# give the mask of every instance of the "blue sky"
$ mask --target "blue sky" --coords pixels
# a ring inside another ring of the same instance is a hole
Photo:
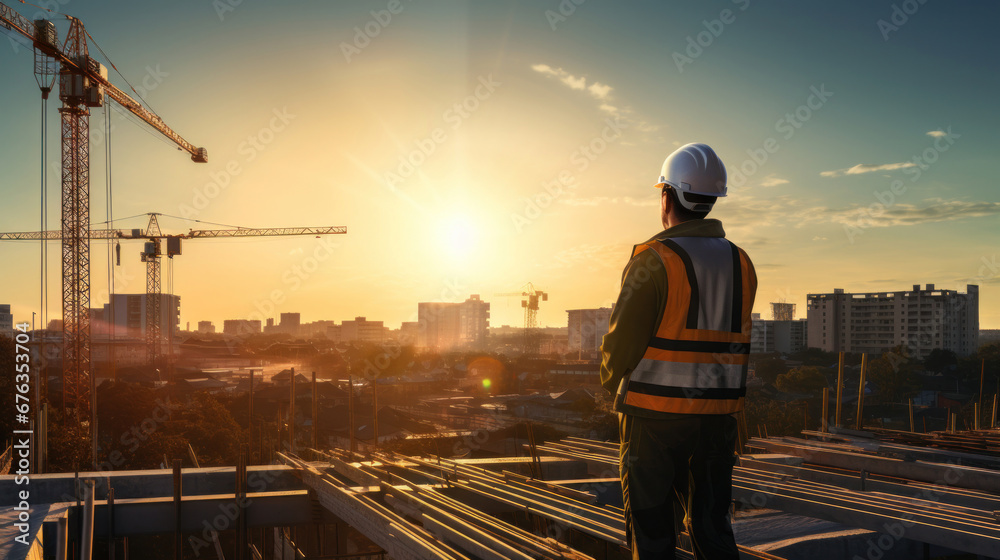
[[[630,247],[659,231],[654,180],[664,157],[680,144],[699,140],[716,147],[730,171],[731,193],[713,212],[759,267],[758,310],[768,317],[768,301],[794,301],[802,317],[807,292],[904,290],[919,282],[962,291],[970,283],[982,285],[981,326],[1000,329],[999,196],[992,184],[1000,114],[995,108],[1000,42],[992,32],[1000,7],[986,2],[602,2],[399,2],[209,2],[52,2],[60,11],[77,16],[133,86],[146,83],[144,97],[176,132],[209,150],[210,164],[198,165],[129,120],[117,119],[113,132],[114,214],[118,219],[150,211],[242,226],[348,225],[331,249],[312,238],[191,241],[172,264],[174,291],[182,297],[182,322],[247,317],[266,309],[302,312],[304,321],[368,316],[393,326],[414,316],[417,301],[460,298],[476,292],[493,303],[493,325],[520,323],[519,303],[492,296],[531,282],[553,294],[540,323],[564,326],[566,309],[605,306],[614,300]],[[2,39],[0,54],[4,175],[0,179],[4,232],[39,229],[39,104],[30,53]],[[19,320],[38,308],[38,244],[0,244],[0,301],[11,303]],[[102,108],[92,117],[92,222],[105,220]],[[123,245],[118,292],[142,292],[144,285],[138,245]],[[93,304],[107,288],[105,247],[94,245]],[[58,161],[56,104],[49,103],[49,162]],[[187,221],[162,218],[168,232],[202,227]],[[51,259],[50,291],[58,295],[58,257]],[[58,176],[52,174],[49,201],[58,200]],[[58,224],[58,205],[50,204],[49,224]],[[36,9],[17,3],[17,11],[31,18]],[[119,227],[142,227],[142,218],[121,222]],[[59,316],[57,298],[50,300],[50,316]],[[56,18],[62,38],[68,25]]]

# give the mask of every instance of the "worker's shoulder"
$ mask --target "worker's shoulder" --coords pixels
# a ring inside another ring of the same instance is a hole
[[[732,244],[732,246],[736,248],[739,253],[741,253],[747,262],[753,264],[749,254],[743,247],[736,243],[731,240],[726,239]]]
[[[665,268],[660,253],[655,246],[658,242],[654,240],[650,240],[634,246],[629,260],[624,269],[623,277],[628,277],[657,275],[661,275],[665,274]]]

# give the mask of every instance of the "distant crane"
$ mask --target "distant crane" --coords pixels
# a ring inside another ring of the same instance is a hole
[[[522,292],[499,293],[494,295],[504,297],[524,297],[521,301],[521,307],[524,308],[524,354],[537,354],[539,350],[539,342],[537,337],[532,336],[534,331],[537,327],[537,314],[540,302],[547,301],[549,294],[540,290],[536,290],[532,283],[528,282],[524,287]]]
[[[149,221],[145,230],[135,229],[127,230],[105,229],[89,231],[88,240],[146,240],[145,246],[140,254],[141,260],[147,264],[146,285],[146,306],[145,339],[147,347],[147,358],[151,365],[155,364],[157,353],[162,342],[160,312],[161,275],[160,268],[160,260],[163,255],[161,240],[166,240],[166,255],[169,259],[181,254],[181,239],[238,237],[347,234],[346,226],[276,228],[239,228],[207,230],[191,230],[187,233],[168,235],[161,232],[158,221],[159,213],[148,213]],[[63,239],[62,231],[55,230],[44,232],[24,232],[0,233],[0,240],[52,240]],[[117,261],[120,265],[120,244],[116,249]]]
[[[55,64],[59,65],[59,96],[63,103],[59,111],[61,118],[61,153],[62,175],[61,214],[62,230],[57,238],[62,240],[63,376],[78,422],[89,422],[91,414],[91,373],[89,307],[90,302],[89,133],[90,108],[104,106],[106,96],[126,109],[188,153],[194,162],[207,163],[207,150],[193,145],[169,128],[162,119],[108,81],[106,68],[89,56],[87,33],[81,21],[71,16],[66,16],[70,23],[68,35],[62,47],[58,46],[56,26],[49,20],[41,19],[32,22],[5,4],[0,3],[0,26],[31,41],[35,55],[34,69],[44,102],[52,88],[55,75]]]

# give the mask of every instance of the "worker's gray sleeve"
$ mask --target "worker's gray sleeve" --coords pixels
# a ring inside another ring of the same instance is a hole
[[[666,299],[667,287],[666,272],[657,252],[647,249],[631,259],[624,272],[621,291],[610,318],[609,332],[603,338],[600,374],[602,386],[611,393],[615,393],[622,378],[634,369],[643,356],[650,340],[654,336],[662,317]]]

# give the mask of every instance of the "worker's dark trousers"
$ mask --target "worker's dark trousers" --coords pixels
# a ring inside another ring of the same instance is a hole
[[[695,558],[702,560],[739,560],[738,552],[728,516],[731,502],[732,486],[732,470],[735,462],[736,420],[732,415],[696,415],[668,420],[656,420],[620,414],[619,423],[621,441],[620,464],[628,538],[634,559],[674,559],[676,542],[675,527],[675,504],[679,504],[685,513],[684,523],[692,539]]]

